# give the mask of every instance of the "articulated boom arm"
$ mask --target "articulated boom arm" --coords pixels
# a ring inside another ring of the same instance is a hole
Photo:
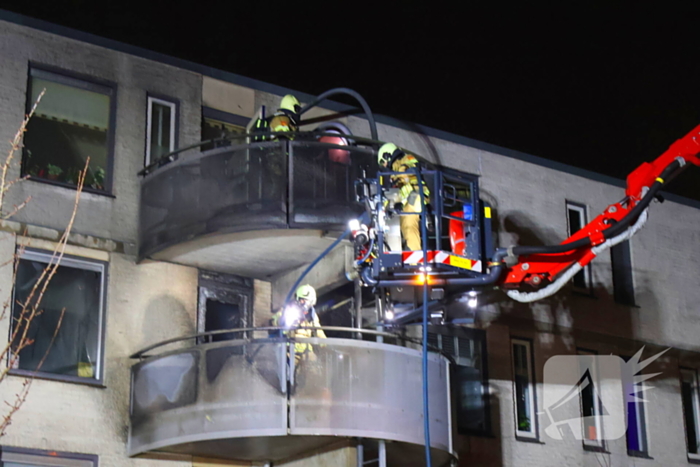
[[[629,238],[640,228],[646,219],[646,208],[664,184],[668,182],[685,168],[687,162],[700,166],[700,124],[684,137],[671,145],[668,150],[651,163],[643,163],[627,177],[626,199],[621,202],[612,204],[591,222],[559,245],[540,247],[514,247],[510,252],[518,258],[517,264],[508,270],[502,284],[505,289],[521,289],[523,285],[529,285],[536,289],[548,284],[549,291],[526,294],[512,290],[508,293],[511,297],[523,301],[533,301],[553,293],[598,254],[605,249]]]

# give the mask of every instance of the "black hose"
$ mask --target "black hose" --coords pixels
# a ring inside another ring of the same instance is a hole
[[[652,185],[646,194],[635,207],[630,210],[626,216],[614,225],[602,232],[604,239],[608,240],[617,236],[626,230],[632,222],[636,220],[656,196],[663,186],[664,182],[656,180]],[[591,244],[591,238],[587,237],[573,242],[558,245],[536,246],[517,246],[512,249],[513,254],[517,256],[537,254],[547,254],[562,253],[590,246]],[[661,174],[659,178],[665,181],[676,175],[676,171],[680,168],[682,168],[677,160],[667,166]]]
[[[428,377],[428,346],[427,341],[428,329],[428,281],[426,275],[423,285],[422,349],[423,354],[422,358],[423,399],[425,449],[426,467],[432,467],[430,433],[429,398]],[[425,201],[425,195],[423,187],[423,180],[421,175],[420,166],[416,167],[416,174],[420,199],[420,213],[412,215],[418,215],[421,229],[421,243],[423,256],[424,274],[427,274],[428,255],[427,254],[427,204]]]
[[[346,94],[356,99],[362,108],[367,117],[368,122],[370,129],[371,139],[378,140],[378,134],[375,120],[372,112],[369,106],[365,100],[360,94],[353,90],[348,88],[334,88],[321,94],[313,101],[300,110],[299,115],[300,116],[326,99],[334,95],[341,94]]]

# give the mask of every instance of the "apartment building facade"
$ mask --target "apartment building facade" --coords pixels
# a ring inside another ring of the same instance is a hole
[[[134,406],[131,372],[136,351],[159,342],[213,330],[265,325],[304,266],[332,242],[333,236],[319,228],[271,228],[256,215],[257,204],[235,199],[242,185],[228,179],[220,196],[207,202],[251,213],[249,229],[228,230],[209,225],[207,231],[180,230],[181,218],[198,209],[189,196],[200,181],[182,176],[149,192],[139,172],[162,156],[212,138],[242,132],[261,106],[274,110],[281,96],[294,91],[5,12],[0,17],[0,140],[9,141],[42,90],[46,90],[24,137],[24,148],[11,165],[10,178],[29,177],[8,191],[5,207],[29,203],[0,227],[2,262],[21,254],[16,276],[10,266],[0,269],[0,286],[13,314],[47,264],[72,212],[78,173],[90,157],[88,174],[65,257],[44,300],[45,311],[33,329],[35,346],[20,355],[0,391],[11,400],[51,346],[24,404],[1,439],[2,462],[38,465],[252,465],[235,461],[235,451],[225,458],[158,448],[133,457],[129,447]],[[697,307],[699,204],[671,197],[663,205],[653,204],[649,223],[632,241],[595,260],[556,296],[531,304],[514,303],[498,291],[483,293],[472,324],[431,327],[430,342],[455,358],[451,436],[456,465],[609,465],[666,466],[700,463],[700,405]],[[396,143],[442,166],[478,176],[481,197],[493,207],[495,240],[499,245],[559,243],[624,194],[622,182],[458,136],[380,116],[379,139]],[[628,433],[617,439],[605,439],[605,418],[593,392],[584,391],[561,412],[562,419],[588,416],[595,424],[583,426],[583,439],[555,439],[548,435],[544,401],[546,362],[554,356],[615,355],[630,359],[644,346],[643,358],[670,349],[643,371],[661,374],[647,383],[646,403],[628,402]],[[352,247],[344,243],[307,277],[325,297],[351,296],[345,275]],[[357,436],[285,459],[275,465],[357,465]],[[366,119],[341,113],[347,107],[330,102],[306,118],[333,115],[356,136],[369,137]],[[221,166],[201,167],[198,177],[212,184]],[[183,151],[177,162],[218,148],[214,145]],[[174,349],[190,349],[197,341],[176,341]],[[66,310],[57,336],[51,336],[62,310]],[[2,330],[10,335],[14,320],[4,319]],[[294,92],[305,103],[314,97]],[[151,227],[164,222],[162,231]]]

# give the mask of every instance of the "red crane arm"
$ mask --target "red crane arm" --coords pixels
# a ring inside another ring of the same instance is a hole
[[[542,253],[520,256],[517,264],[510,268],[503,284],[504,288],[521,288],[525,283],[537,288],[553,281],[561,273],[577,262],[582,266],[587,265],[595,256],[591,249],[605,241],[604,231],[623,219],[639,202],[642,198],[646,187],[650,187],[655,183],[663,184],[669,181],[661,178],[665,170],[678,159],[681,166],[689,162],[700,167],[700,124],[685,136],[672,144],[665,152],[652,162],[642,164],[627,176],[626,198],[625,202],[612,204],[601,214],[580,230],[560,244],[564,245],[586,238],[590,239],[587,246],[575,248],[569,251],[554,253]]]

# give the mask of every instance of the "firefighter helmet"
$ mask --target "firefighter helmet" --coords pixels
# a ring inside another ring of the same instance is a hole
[[[379,165],[383,167],[387,165],[392,159],[396,153],[399,149],[395,144],[391,143],[386,143],[379,148],[377,158]]]
[[[309,307],[313,307],[316,303],[316,292],[314,288],[310,285],[306,284],[298,287],[295,293],[295,298],[297,301],[304,300],[306,305]]]
[[[299,113],[301,109],[301,105],[297,99],[294,95],[288,94],[283,97],[280,103],[279,110],[286,110],[295,114]]]

